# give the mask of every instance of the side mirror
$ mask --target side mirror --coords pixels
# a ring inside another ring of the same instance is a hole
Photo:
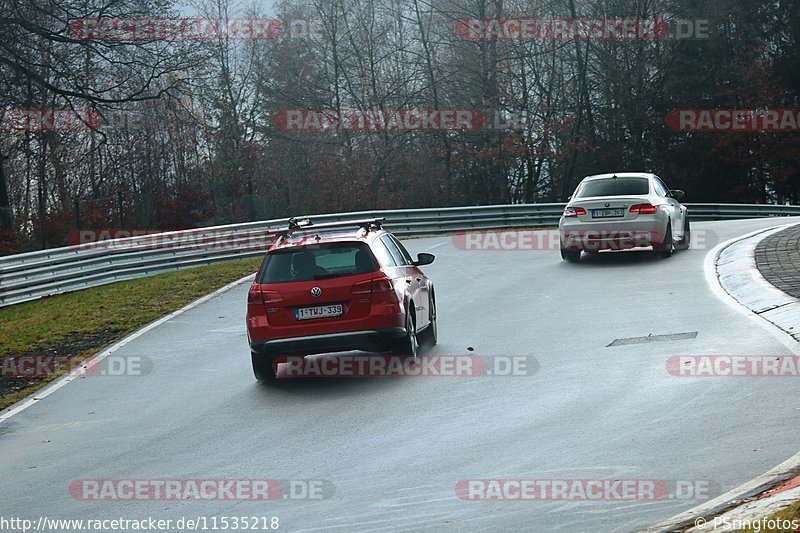
[[[685,192],[682,190],[674,189],[676,190],[670,190],[670,195],[677,200],[682,200],[685,196]]]
[[[427,253],[419,253],[417,256],[417,260],[413,262],[413,266],[421,266],[425,265],[430,264],[434,261],[435,257],[433,254]]]

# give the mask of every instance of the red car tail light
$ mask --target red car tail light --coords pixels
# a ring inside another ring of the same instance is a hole
[[[388,278],[382,276],[354,284],[350,293],[359,295],[364,294],[372,294],[381,296],[394,303],[396,300],[394,292],[394,287]]]
[[[653,214],[657,213],[657,207],[650,204],[637,204],[630,207],[630,212],[634,213],[645,214]]]
[[[365,294],[382,292],[393,291],[393,287],[389,279],[384,277],[380,277],[360,282],[353,285],[351,292],[353,294]]]
[[[368,280],[360,282],[353,285],[351,292],[353,294],[368,294],[372,292],[372,280]]]
[[[565,217],[571,217],[575,216],[586,215],[586,210],[581,207],[565,207],[563,215]]]
[[[262,291],[263,298],[265,304],[272,304],[277,303],[283,301],[282,297],[279,292],[273,291]]]
[[[252,285],[248,293],[248,303],[274,304],[283,300],[282,296],[278,292],[274,291],[262,290],[258,285]]]
[[[248,291],[247,302],[250,303],[263,303],[263,296],[259,287],[253,284]]]

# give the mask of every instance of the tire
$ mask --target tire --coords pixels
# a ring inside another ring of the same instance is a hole
[[[429,301],[430,319],[430,324],[422,333],[419,339],[421,345],[425,345],[427,347],[432,347],[436,345],[438,340],[437,317],[436,312],[435,295],[432,290]]]
[[[251,358],[254,375],[257,381],[264,383],[274,383],[277,379],[276,365],[273,365],[272,361],[263,355],[258,355],[251,352]]]
[[[676,244],[676,249],[681,250],[686,250],[690,248],[691,242],[691,231],[690,222],[687,215],[685,218],[683,238]]]
[[[566,260],[566,261],[571,263],[575,263],[579,262],[581,254],[580,250],[576,251],[568,250],[561,249],[561,254],[562,260]]]
[[[667,258],[672,256],[675,250],[675,244],[673,240],[671,227],[671,223],[669,220],[666,228],[663,242],[659,245],[658,250],[660,254],[663,258]]]
[[[410,302],[406,314],[406,335],[397,342],[393,350],[394,354],[400,356],[404,356],[416,358],[418,354],[419,344],[416,333],[415,322],[413,315],[413,311],[414,307],[413,302]]]

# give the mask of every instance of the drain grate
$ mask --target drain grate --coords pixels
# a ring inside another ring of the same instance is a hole
[[[623,346],[628,345],[644,344],[654,342],[661,342],[693,339],[697,337],[698,331],[693,332],[677,333],[673,334],[657,335],[650,335],[642,337],[637,337],[616,339],[605,347]]]

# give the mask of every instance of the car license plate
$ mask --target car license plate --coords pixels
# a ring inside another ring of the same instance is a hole
[[[296,320],[303,320],[319,318],[342,316],[343,312],[343,304],[336,304],[334,305],[330,305],[311,307],[299,308],[295,308],[295,316]]]
[[[624,217],[624,209],[596,209],[592,211],[592,218],[601,218]]]

